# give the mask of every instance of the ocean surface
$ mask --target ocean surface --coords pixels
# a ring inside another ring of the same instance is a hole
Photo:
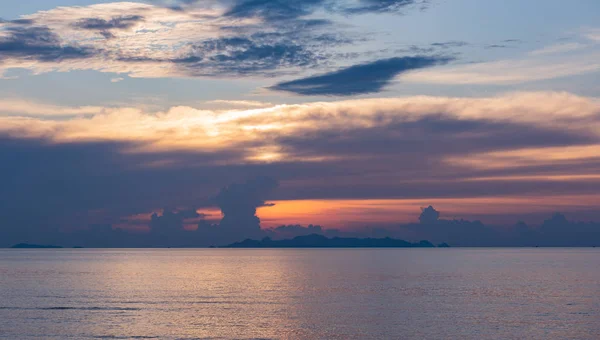
[[[457,249],[200,249],[104,250],[82,249],[32,250],[0,250],[0,339],[370,339],[600,339],[600,249]]]

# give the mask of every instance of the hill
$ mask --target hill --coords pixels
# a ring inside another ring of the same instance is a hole
[[[46,245],[40,245],[23,243],[19,243],[19,244],[14,245],[10,248],[21,249],[54,249],[63,248],[62,246]]]
[[[431,248],[436,247],[428,241],[421,241],[417,243],[413,243],[398,239],[386,238],[341,238],[337,237],[331,238],[316,234],[304,236],[299,236],[292,239],[284,240],[273,240],[267,237],[261,240],[254,240],[248,239],[225,246],[224,248]]]

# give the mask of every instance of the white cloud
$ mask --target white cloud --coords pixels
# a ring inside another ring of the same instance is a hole
[[[312,40],[315,35],[320,36],[317,28],[297,30],[268,22],[260,18],[236,18],[224,15],[227,8],[206,4],[207,7],[191,6],[182,11],[154,5],[128,2],[116,2],[86,6],[59,7],[20,17],[34,22],[34,26],[22,25],[0,31],[9,42],[13,39],[20,39],[17,31],[34,27],[49,29],[42,32],[25,32],[32,35],[32,46],[0,56],[0,74],[11,68],[25,68],[36,74],[77,70],[91,70],[145,78],[184,77],[258,77],[271,76],[281,70],[292,72],[316,63],[323,58],[325,46]],[[38,44],[52,44],[41,48],[36,48]],[[61,57],[65,50],[71,56]]]
[[[592,73],[600,71],[600,45],[593,43],[571,42],[550,45],[530,52],[519,58],[458,65],[450,65],[433,69],[416,70],[402,75],[401,80],[409,82],[447,84],[495,84],[506,85],[524,83]],[[583,35],[591,39],[595,36],[594,30]]]
[[[36,27],[46,27],[60,38],[62,46],[75,46],[94,51],[91,56],[84,58],[73,58],[52,60],[38,60],[29,57],[9,56],[2,56],[0,64],[0,74],[11,68],[26,68],[37,74],[56,71],[65,72],[73,70],[90,70],[126,74],[132,77],[190,77],[189,71],[185,69],[185,62],[171,62],[199,53],[205,58],[215,51],[196,51],[198,43],[206,40],[234,36],[236,28],[259,24],[258,19],[232,19],[222,16],[224,9],[216,7],[191,7],[182,12],[163,7],[147,4],[127,2],[116,2],[86,6],[59,7],[20,17],[34,21]],[[139,17],[128,26],[111,29],[83,29],[77,24],[90,19],[108,21],[123,17]],[[209,74],[215,71],[212,64],[198,72]],[[0,29],[0,34],[5,37],[11,36],[9,31]],[[273,32],[273,28],[265,27],[261,30],[266,33]]]
[[[531,52],[529,54],[534,56],[539,55],[551,54],[562,53],[578,50],[587,47],[587,45],[580,43],[575,42],[573,43],[567,43],[551,45]]]
[[[72,107],[55,105],[17,98],[0,98],[0,116],[64,116],[93,115],[102,114],[107,108],[95,106],[86,106]]]
[[[402,81],[409,82],[447,84],[516,84],[591,73],[600,71],[600,52],[595,51],[581,55],[574,55],[561,58],[532,58],[505,60],[462,65],[458,65],[413,71],[401,76]]]
[[[2,101],[5,112],[13,112],[12,116],[0,118],[0,131],[17,136],[44,137],[59,142],[90,140],[136,141],[147,148],[171,149],[176,148],[200,150],[227,149],[240,144],[258,142],[262,143],[270,156],[276,155],[279,146],[270,140],[278,136],[302,135],[318,131],[343,131],[360,128],[366,129],[402,122],[412,122],[428,116],[435,117],[442,115],[454,120],[469,120],[517,123],[560,129],[567,127],[571,131],[580,131],[584,134],[594,134],[600,136],[600,103],[598,99],[582,97],[567,93],[537,92],[533,93],[518,93],[486,98],[419,97],[367,99],[274,106],[266,108],[224,111],[204,110],[183,106],[173,107],[165,111],[148,112],[135,108],[62,107],[19,101]],[[30,116],[43,115],[77,115],[86,114],[89,116],[55,120]]]
[[[210,106],[213,106],[217,108],[263,108],[273,106],[273,104],[268,102],[264,102],[247,100],[211,100],[211,101],[204,102]]]
[[[593,41],[598,42],[600,43],[600,29],[590,29],[585,33],[585,37]]]

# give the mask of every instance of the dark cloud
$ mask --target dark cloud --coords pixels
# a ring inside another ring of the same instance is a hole
[[[175,63],[181,72],[190,76],[220,77],[225,76],[241,76],[253,74],[260,74],[264,76],[275,76],[283,69],[300,68],[298,67],[309,68],[316,66],[327,57],[322,50],[324,45],[343,44],[342,38],[333,35],[325,34],[315,36],[313,41],[297,39],[292,41],[287,33],[277,32],[279,33],[259,33],[219,38],[206,40],[189,45],[190,52],[178,58],[157,58],[142,56],[120,56],[116,60],[129,63]]]
[[[423,47],[415,45],[410,45],[410,46],[399,48],[394,51],[397,53],[401,53],[420,54],[430,54],[436,52],[436,48],[429,46]]]
[[[156,213],[152,214],[151,219],[149,224],[150,230],[148,234],[142,236],[149,246],[156,247],[183,246],[205,245],[201,239],[189,239],[190,232],[184,229],[186,223],[201,217],[194,209],[178,210],[164,209],[161,215]]]
[[[6,23],[16,25],[32,25],[36,22],[34,20],[28,19],[23,19],[5,20],[1,18],[0,19],[0,24]]]
[[[148,62],[161,63],[169,63],[185,65],[196,65],[204,60],[201,56],[190,55],[180,58],[157,58],[138,56],[122,56],[115,59],[122,62],[135,63],[144,63]]]
[[[420,45],[410,45],[395,49],[396,53],[428,54],[441,54],[455,56],[460,56],[460,50],[465,47],[476,48],[491,49],[510,48],[514,46],[513,42],[518,42],[518,40],[505,40],[500,43],[472,43],[464,41],[455,41],[435,42],[430,44]]]
[[[432,43],[431,46],[441,48],[454,48],[467,46],[470,44],[469,43],[462,41],[450,41],[446,42],[440,42]]]
[[[139,22],[144,20],[144,16],[134,15],[129,16],[124,16],[114,17],[109,20],[104,19],[100,18],[88,18],[82,19],[77,22],[73,24],[74,27],[87,30],[91,30],[96,31],[101,35],[107,39],[114,38],[114,34],[110,30],[121,30],[128,29],[132,27]]]
[[[552,217],[544,221],[539,228],[530,228],[525,231],[529,232],[525,236],[524,240],[527,245],[554,246],[596,246],[600,245],[600,223],[596,222],[591,222],[569,221],[566,216],[560,213],[555,213]]]
[[[540,246],[585,247],[600,245],[600,223],[571,221],[558,212],[538,226],[530,226],[520,221],[511,228],[486,225],[480,221],[475,221],[440,218],[441,214],[431,206],[422,210],[419,223],[408,223],[375,228],[368,226],[350,231],[343,231],[335,229],[325,229],[320,226],[287,225],[271,229],[238,228],[232,230],[222,224],[209,224],[202,220],[199,224],[197,230],[183,230],[183,223],[199,216],[193,211],[174,211],[166,210],[162,215],[154,214],[151,222],[152,230],[148,232],[135,232],[112,228],[110,224],[95,224],[84,230],[68,232],[49,229],[43,234],[21,234],[20,239],[27,243],[38,243],[62,245],[82,245],[88,247],[205,247],[211,245],[225,245],[246,239],[260,240],[266,237],[278,240],[310,235],[321,235],[331,237],[363,237],[383,238],[387,237],[400,238],[413,242],[424,240],[436,243],[448,243],[453,246],[476,247],[522,246],[529,247]]]
[[[64,45],[60,38],[47,27],[11,26],[4,29],[9,34],[0,38],[0,60],[8,58],[18,58],[30,60],[35,60],[47,62],[55,62],[70,59],[79,59],[91,57],[94,53],[91,49],[72,45]]]
[[[420,223],[425,224],[435,223],[439,220],[440,214],[440,213],[431,206],[426,207],[428,208],[422,208],[422,210],[421,214],[419,218]]]
[[[391,120],[385,125],[369,128],[349,128],[340,133],[339,131],[320,131],[312,133],[278,137],[277,141],[285,151],[307,157],[328,156],[359,156],[394,157],[401,154],[403,159],[418,163],[425,155],[429,162],[433,158],[473,153],[482,153],[494,150],[592,144],[598,140],[595,136],[580,134],[557,128],[535,127],[527,124],[451,118],[443,115],[433,115],[407,121],[400,115],[397,121]]]
[[[135,15],[130,16],[124,16],[114,17],[109,20],[104,19],[100,18],[88,18],[82,19],[75,23],[74,26],[80,28],[90,30],[99,30],[122,29],[127,29],[132,27],[139,22],[144,20],[144,16]]]
[[[0,247],[21,242],[66,244],[88,246],[205,246],[219,242],[238,241],[238,235],[255,236],[260,234],[259,221],[255,214],[257,207],[265,205],[265,199],[276,185],[276,181],[261,177],[218,189],[222,186],[261,170],[246,167],[235,170],[215,165],[234,155],[170,152],[141,155],[129,154],[122,152],[136,144],[99,142],[63,144],[55,144],[42,141],[0,138],[0,157],[3,161],[0,174]],[[201,221],[199,231],[193,234],[182,227],[205,217],[195,212],[197,208],[217,205],[223,210],[223,220],[214,227]],[[127,217],[146,213],[161,206],[192,207],[185,209],[164,209],[162,214],[153,214],[148,221],[131,220]],[[136,233],[114,230],[110,226],[124,225],[132,227],[149,227],[150,233]],[[173,161],[168,167],[154,166],[154,162]]]
[[[184,220],[200,217],[200,215],[194,210],[173,211],[169,209],[164,209],[162,215],[155,213],[151,216],[150,227],[151,231],[155,233],[166,234],[173,230],[180,231],[184,229]]]
[[[389,228],[388,232],[393,236],[402,235],[404,238],[417,240],[426,239],[434,243],[448,243],[454,246],[487,246],[494,245],[498,240],[496,231],[479,221],[457,220],[448,220],[440,218],[440,213],[431,206],[427,208],[423,209],[419,219],[420,223],[411,223]]]
[[[245,37],[236,37],[215,39],[204,41],[200,44],[194,46],[195,54],[203,59],[203,63],[198,71],[188,70],[192,72],[203,72],[207,70],[215,74],[242,74],[260,72],[270,72],[281,68],[292,67],[305,67],[314,65],[320,57],[306,47],[284,38],[286,37],[258,34]]]
[[[221,209],[222,219],[217,223],[212,224],[205,220],[206,215],[198,214],[195,209],[179,210],[164,209],[162,215],[154,213],[151,217],[150,224],[150,232],[145,234],[138,234],[138,245],[153,247],[167,247],[171,246],[186,247],[193,247],[215,245],[223,245],[248,238],[254,238],[259,239],[273,233],[260,229],[260,221],[256,214],[256,208],[267,205],[265,199],[277,185],[277,181],[271,178],[263,177],[256,177],[243,182],[238,182],[223,188],[205,204],[215,204]],[[200,218],[196,230],[186,230],[184,226],[193,222]]]
[[[305,95],[345,96],[378,92],[391,82],[393,78],[399,74],[412,70],[429,67],[446,63],[452,59],[445,57],[434,57],[418,56],[416,57],[399,57],[379,60],[374,62],[364,64],[356,65],[326,74],[299,79],[280,83],[270,87],[270,89],[289,92]]]
[[[181,57],[156,57],[142,53],[133,53],[123,54],[118,51],[112,52],[82,46],[68,45],[55,33],[46,27],[31,26],[24,20],[18,25],[11,22],[4,29],[8,34],[0,39],[0,60],[7,57],[57,62],[62,60],[95,57],[127,63],[167,63],[176,64],[181,74],[192,76],[207,76],[214,77],[259,74],[266,76],[276,75],[282,69],[314,67],[328,56],[324,49],[353,41],[339,33],[318,32],[322,27],[330,24],[329,20],[317,19],[298,20],[284,21],[275,25],[273,30],[267,30],[263,27],[236,27],[240,31],[225,37],[189,43],[182,47]],[[79,29],[94,31],[108,39],[114,38],[114,31],[127,29],[144,20],[143,15],[117,16],[110,19],[86,18],[71,24]]]
[[[536,165],[526,166],[507,164],[502,168],[481,169],[473,168],[467,163],[461,164],[460,159],[471,154],[482,154],[498,151],[551,146],[587,145],[596,143],[598,138],[555,128],[545,128],[515,123],[449,119],[445,117],[430,116],[413,121],[392,121],[383,126],[364,129],[360,128],[300,134],[280,137],[276,140],[282,152],[307,158],[322,157],[341,160],[328,162],[327,173],[318,174],[308,173],[307,177],[320,176],[323,180],[315,187],[295,186],[293,192],[286,192],[285,199],[296,199],[306,197],[348,198],[391,197],[466,197],[494,195],[510,195],[566,192],[593,193],[599,185],[596,181],[567,182],[546,180],[516,181],[465,181],[469,178],[519,176],[530,174],[577,174],[596,173],[600,168],[600,163],[589,159],[582,162],[555,162],[550,165]],[[369,176],[369,181],[355,181],[351,179]],[[451,157],[456,161],[450,164],[446,161]]]
[[[311,14],[314,10],[325,3],[325,0],[305,0],[301,1],[291,0],[242,0],[237,2],[224,14],[227,16],[247,18],[245,17],[261,17],[270,20],[285,20],[294,19]]]
[[[477,168],[460,161],[463,157],[500,151],[555,146],[591,145],[598,142],[596,137],[586,135],[575,129],[562,129],[515,123],[473,120],[436,114],[407,122],[399,111],[398,118],[377,126],[275,136],[266,134],[263,140],[211,152],[173,150],[138,153],[130,151],[142,146],[131,142],[86,142],[52,143],[42,139],[0,138],[0,191],[0,240],[2,246],[21,242],[62,244],[68,240],[77,245],[93,245],[96,239],[109,244],[142,246],[167,245],[164,240],[184,246],[219,244],[235,241],[239,235],[264,236],[255,213],[267,200],[349,198],[441,198],[573,194],[598,194],[600,183],[592,178],[563,181],[540,178],[528,180],[469,180],[475,178],[535,175],[591,174],[600,172],[600,157],[538,164],[507,164],[503,167]],[[86,231],[76,238],[65,232],[97,226],[133,224],[127,217],[144,213],[148,220],[134,226],[150,227],[151,233],[138,239],[126,232],[103,228]],[[432,233],[439,228],[452,227],[446,230],[482,230],[477,222],[433,222],[441,219],[433,214],[423,215],[417,230],[407,231]],[[292,157],[271,163],[248,163],[243,160],[260,147],[272,144],[281,146],[280,151]],[[195,212],[206,207],[221,207],[223,219],[200,220],[198,231],[182,230],[182,225],[198,224]],[[398,236],[403,239],[456,243],[454,234],[447,231],[444,238]],[[472,231],[472,242],[483,240],[489,232],[488,227],[480,237]],[[148,213],[164,207],[172,207],[151,219]],[[303,229],[289,227],[278,231],[301,234]],[[569,227],[590,231],[591,226],[570,223]],[[371,229],[369,236],[383,236],[385,231]],[[599,216],[597,211],[585,211],[591,219]],[[315,162],[300,161],[296,158],[323,159]],[[557,235],[561,233],[547,228],[544,234]],[[475,212],[488,218],[492,213]],[[277,189],[273,178],[278,179],[281,184]],[[124,241],[107,242],[114,237]],[[162,229],[169,237],[160,237]],[[449,156],[456,160],[452,163],[447,162]],[[421,224],[433,226],[425,230]]]
[[[297,73],[299,68],[306,69],[335,64],[336,54],[334,47],[355,43],[368,38],[360,34],[347,32],[328,18],[317,18],[310,16],[316,13],[339,13],[390,12],[424,2],[415,0],[363,0],[356,2],[357,6],[349,8],[347,2],[335,0],[233,0],[205,2],[192,0],[170,1],[157,0],[152,2],[182,11],[200,6],[207,7],[217,4],[227,8],[224,15],[229,18],[261,18],[260,23],[238,24],[219,28],[226,33],[223,37],[201,41],[189,41],[176,47],[176,56],[169,56],[147,53],[154,48],[122,51],[117,45],[105,46],[94,48],[65,43],[57,34],[44,27],[35,27],[34,21],[23,19],[3,22],[10,34],[0,41],[0,61],[4,57],[49,61],[94,57],[111,62],[134,63],[145,62],[177,64],[172,69],[175,76],[206,77],[222,77],[252,75],[259,74],[266,77],[280,76],[283,69],[290,74]],[[76,29],[95,32],[106,39],[116,38],[118,30],[126,30],[145,20],[144,15],[123,15],[110,18],[88,17],[69,24]],[[356,93],[376,92],[388,82],[380,75],[381,82],[370,80],[372,90],[359,88]],[[391,73],[399,73],[400,65],[390,66]],[[379,66],[385,66],[385,61],[381,60]],[[358,69],[368,65],[357,65]]]
[[[35,27],[34,23],[25,19],[6,23],[10,26],[4,29],[11,33],[0,41],[0,50],[3,56],[44,61],[58,61],[69,59],[95,57],[125,63],[175,63],[174,74],[195,77],[220,77],[254,75],[258,74],[268,77],[281,75],[282,69],[291,74],[297,72],[299,68],[306,69],[320,67],[334,63],[335,54],[332,48],[353,43],[365,39],[355,33],[351,34],[335,27],[332,20],[308,17],[317,10],[334,11],[336,1],[328,0],[290,1],[286,0],[243,0],[223,3],[230,8],[224,15],[233,18],[259,17],[263,19],[262,23],[220,27],[225,33],[223,37],[199,41],[189,41],[178,47],[177,57],[155,56],[142,51],[114,51],[74,45],[66,45],[57,34],[45,27]],[[125,15],[109,18],[89,17],[72,22],[71,26],[81,30],[93,31],[107,39],[114,39],[118,31],[129,29],[146,19],[141,15]],[[373,63],[372,67],[386,67],[393,75],[402,72],[401,61],[394,58]],[[376,92],[388,82],[382,74],[385,70],[379,70],[379,80],[372,80],[366,86],[372,89],[357,89],[355,93]],[[379,3],[371,1],[362,1],[361,5],[376,6],[382,9],[408,5],[405,1]],[[180,10],[201,5],[198,1],[178,1]],[[414,66],[404,65],[409,68],[426,67],[427,59],[409,61],[407,57],[404,62],[412,62]],[[347,72],[364,70],[369,65],[358,65]],[[340,71],[336,76],[344,76],[344,72]],[[440,63],[442,58],[437,58],[436,63]],[[367,68],[367,72],[376,71]]]
[[[266,205],[265,198],[278,186],[278,182],[272,178],[266,177],[260,177],[241,183],[233,184],[222,189],[214,199],[214,201],[221,210],[223,217],[219,224],[219,228],[229,235],[238,235],[246,238],[256,236],[261,234],[260,221],[256,214],[256,208]]]
[[[151,211],[161,207],[189,207],[202,204],[207,205],[208,197],[222,186],[243,176],[241,172],[231,173],[229,169],[208,170],[205,164],[212,164],[230,159],[239,159],[240,154],[226,152],[222,153],[174,152],[145,154],[127,154],[122,151],[136,146],[132,143],[102,142],[87,142],[63,144],[49,143],[43,140],[5,138],[0,138],[0,155],[3,165],[0,169],[0,223],[0,240],[42,237],[47,233],[61,229],[77,229],[92,224],[120,224],[123,217]],[[153,166],[163,162],[171,163],[169,167]],[[201,192],[190,190],[193,185]]]
[[[422,10],[428,7],[430,0],[358,0],[354,5],[350,1],[342,0],[305,0],[301,1],[293,0],[226,0],[220,2],[229,7],[225,15],[239,18],[260,17],[268,21],[279,21],[296,19],[312,14],[319,9],[333,13],[352,14],[379,13],[401,13],[408,8],[415,7]],[[177,5],[170,4],[169,7],[178,10],[183,10],[197,4],[204,4],[199,0],[179,0]]]
[[[439,212],[430,206],[422,211],[419,223],[399,225],[386,230],[389,235],[405,237],[409,239],[416,239],[423,238],[435,242],[446,242],[454,246],[525,246],[529,247],[538,246],[581,246],[588,247],[600,244],[600,222],[581,222],[569,221],[563,214],[557,213],[537,226],[530,226],[520,221],[511,228],[484,225],[481,221],[456,220],[442,219]]]
[[[380,13],[398,13],[411,6],[417,6],[421,9],[425,9],[428,5],[430,1],[428,0],[359,0],[359,5],[351,7],[346,7],[342,10],[346,13],[351,14]]]

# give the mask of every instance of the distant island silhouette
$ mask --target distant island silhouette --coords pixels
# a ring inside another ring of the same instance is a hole
[[[50,245],[40,245],[34,244],[21,243],[14,245],[10,248],[23,249],[56,249],[63,248],[62,246]]]
[[[303,236],[298,236],[292,239],[280,240],[273,240],[268,237],[261,240],[257,240],[247,239],[243,241],[233,243],[221,248],[431,248],[436,247],[431,242],[423,240],[417,243],[412,243],[404,240],[388,238],[343,238],[337,237],[329,238],[325,236],[317,234]],[[438,245],[438,247],[450,247],[445,243]]]

